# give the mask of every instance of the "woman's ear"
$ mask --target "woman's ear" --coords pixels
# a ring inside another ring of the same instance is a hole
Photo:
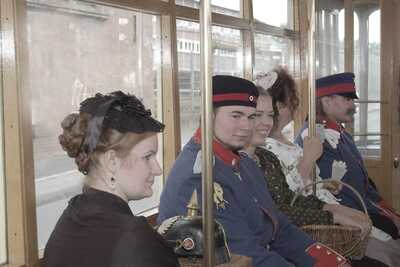
[[[111,173],[114,174],[119,168],[121,163],[121,159],[118,157],[117,156],[115,150],[111,150],[113,149],[106,151],[103,155],[102,159],[104,167]]]

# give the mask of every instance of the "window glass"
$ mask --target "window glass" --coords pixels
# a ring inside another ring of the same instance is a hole
[[[380,16],[379,3],[367,6],[361,2],[355,5],[354,10],[354,70],[356,78],[356,88],[360,103],[355,118],[355,131],[354,133],[357,146],[365,157],[379,157],[381,150],[381,127],[380,129],[381,117],[380,88]]]
[[[253,0],[253,18],[267,24],[283,28],[294,29],[293,18],[293,0]]]
[[[294,44],[293,40],[286,38],[277,37],[269,35],[263,34],[255,34],[255,68],[254,73],[255,75],[260,72],[267,72],[278,66],[283,66],[287,68],[290,73],[294,74]]]
[[[200,85],[200,29],[198,23],[181,20],[177,20],[177,29],[178,71],[178,77],[180,97],[180,106],[181,142],[182,146],[186,144],[200,123],[201,104]],[[243,44],[240,30],[235,29],[213,26],[212,29],[213,49],[212,53],[213,59],[213,73],[216,74],[230,75],[242,77],[244,72],[243,67]]]
[[[317,1],[316,24],[316,78],[342,72],[344,72],[344,0],[321,1],[321,0]]]
[[[212,8],[212,12],[238,17],[241,16],[240,9],[240,0],[212,0],[211,2]],[[188,6],[189,7],[196,8],[200,9],[200,0],[175,0],[176,5]]]
[[[67,114],[77,111],[82,100],[98,92],[105,93],[116,90],[132,93],[142,99],[146,107],[151,109],[155,117],[161,118],[161,79],[160,18],[156,16],[78,1],[59,1],[29,0],[27,15],[27,38],[29,54],[29,81],[32,98],[31,102],[34,152],[38,235],[39,249],[43,248],[57,220],[70,198],[81,191],[82,175],[78,172],[73,160],[67,156],[58,143],[58,136],[61,132],[60,123]],[[137,202],[131,206],[134,213],[138,214],[158,205],[162,183],[161,178],[155,180],[153,197]]]
[[[4,152],[3,142],[4,138],[3,133],[3,108],[0,108],[0,265],[7,261],[7,240],[6,217],[6,205],[5,196],[6,198],[5,187],[4,163],[3,150]],[[3,103],[2,99],[2,95],[0,93],[0,103]]]

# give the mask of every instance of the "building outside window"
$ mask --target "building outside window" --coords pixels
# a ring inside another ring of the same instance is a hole
[[[31,100],[37,213],[38,241],[39,248],[43,249],[56,222],[71,197],[81,192],[82,182],[82,174],[78,172],[74,162],[61,148],[58,142],[58,136],[61,132],[60,122],[69,113],[78,111],[80,101],[97,93],[106,93],[117,90],[135,94],[158,119],[162,118],[161,109],[161,47],[160,20],[159,16],[98,5],[81,1],[35,0],[27,0],[27,37],[29,56],[28,76],[32,98]],[[136,215],[158,206],[163,181],[159,177],[153,186],[154,194],[152,198],[138,201],[131,208]]]
[[[178,58],[178,75],[180,102],[181,142],[182,146],[186,144],[200,124],[201,103],[200,84],[200,30],[199,23],[182,20],[177,20]],[[212,53],[213,59],[213,73],[224,75],[243,76],[243,41],[239,30],[224,27],[214,26],[212,28],[213,49]],[[187,43],[188,47],[180,48],[179,42]]]
[[[240,5],[241,0],[212,0],[211,3],[212,12],[218,13],[222,14],[236,17],[240,17],[241,14]],[[180,5],[199,9],[200,7],[200,0],[175,0],[176,5]]]

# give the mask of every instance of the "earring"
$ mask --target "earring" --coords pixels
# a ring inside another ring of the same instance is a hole
[[[115,189],[115,178],[113,177],[112,176],[110,180],[111,182],[111,188],[114,189]]]

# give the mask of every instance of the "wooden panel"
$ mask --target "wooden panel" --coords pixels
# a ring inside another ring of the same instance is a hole
[[[3,71],[2,80],[4,99],[4,135],[6,140],[4,149],[5,161],[5,170],[7,197],[7,208],[8,254],[9,264],[18,266],[20,265],[33,266],[38,263],[37,248],[36,223],[35,192],[33,173],[33,157],[29,92],[25,88],[26,67],[27,51],[25,45],[26,28],[25,23],[26,13],[24,1],[10,0],[3,0],[1,4],[2,45],[2,59]]]
[[[181,145],[180,144],[181,139],[180,134],[180,123],[179,94],[177,77],[178,69],[177,60],[176,33],[176,20],[174,14],[171,15],[164,15],[161,17],[162,25],[162,43],[163,59],[162,66],[163,86],[162,90],[163,108],[163,121],[166,126],[164,131],[163,148],[163,160],[164,176],[166,178],[180,150]]]
[[[391,106],[389,111],[392,115],[391,126],[391,131],[392,135],[391,142],[392,154],[389,160],[390,169],[392,170],[392,185],[391,189],[392,193],[392,203],[393,207],[400,211],[400,167],[396,168],[393,167],[393,161],[395,157],[400,158],[400,36],[399,32],[400,28],[400,5],[398,1],[391,1],[391,10],[393,14],[391,23],[393,28],[393,32],[390,32],[390,34],[394,43],[393,45],[394,49],[394,71],[393,69],[394,77],[393,86],[390,91],[390,96]]]
[[[393,35],[395,31],[395,27],[393,21],[396,20],[395,14],[393,9],[394,7],[394,2],[390,0],[388,1],[380,1],[381,17],[381,96],[381,100],[390,103],[381,105],[381,129],[391,129],[392,112],[391,111],[392,101],[390,96],[394,87],[394,68],[395,64],[394,59],[394,50],[395,48]],[[390,130],[388,135],[382,136],[380,170],[376,174],[378,187],[380,188],[380,193],[388,202],[392,202],[392,166],[391,162],[392,154],[392,143],[391,145],[392,138],[391,134],[394,131]]]

